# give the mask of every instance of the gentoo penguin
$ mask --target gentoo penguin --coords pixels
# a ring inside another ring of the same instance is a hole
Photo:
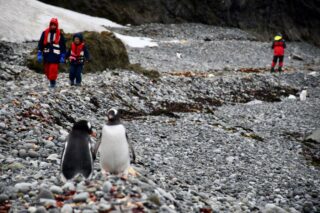
[[[306,101],[307,95],[307,89],[308,88],[304,87],[300,94],[300,101]]]
[[[122,174],[126,175],[130,166],[130,161],[129,146],[132,153],[133,163],[135,160],[135,154],[133,148],[129,142],[127,136],[125,127],[121,124],[120,117],[120,112],[115,109],[110,109],[107,113],[107,120],[108,118],[107,124],[103,126],[101,142],[96,146],[96,150],[98,150],[100,155],[100,162],[101,168],[105,173],[116,174]]]
[[[69,135],[63,151],[61,163],[61,172],[64,179],[70,180],[78,174],[82,174],[85,178],[89,178],[90,174],[92,173],[93,167],[93,161],[95,157],[93,154],[93,148],[92,143],[90,139],[90,135],[94,137],[96,133],[92,130],[92,126],[88,121],[84,120],[80,120],[74,124],[72,129]]]

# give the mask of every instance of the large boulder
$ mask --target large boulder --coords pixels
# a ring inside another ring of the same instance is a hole
[[[242,0],[221,0],[217,1],[195,0],[186,0],[182,1],[176,0],[133,0],[129,1],[117,0],[94,0],[90,1],[84,0],[73,1],[57,0],[40,0],[47,3],[56,5],[88,14],[107,18],[119,23],[125,24],[129,23],[136,24],[150,23],[155,22],[159,23],[196,22],[224,26],[238,27],[255,33],[265,39],[271,39],[275,33],[279,31],[284,33],[288,39],[295,40],[306,40],[320,44],[320,5],[318,0],[292,0],[288,1],[282,0],[258,0],[254,1]]]
[[[95,32],[84,32],[83,35],[90,54],[91,59],[90,62],[85,65],[85,72],[95,72],[104,70],[107,68],[115,69],[113,68],[126,68],[129,64],[129,60],[127,52],[125,46],[122,41],[115,37],[113,33],[109,32],[103,32],[99,33]],[[37,58],[36,56],[37,50],[35,49],[27,61],[27,67],[38,72],[43,72],[43,68],[42,64],[37,62]],[[70,47],[72,40],[73,34],[64,34],[66,39],[67,48],[71,48]],[[60,72],[64,72],[68,71],[68,65],[62,65],[58,68]]]

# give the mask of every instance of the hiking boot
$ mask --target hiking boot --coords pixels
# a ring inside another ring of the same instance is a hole
[[[282,67],[279,67],[278,70],[279,73],[283,72],[282,71]]]
[[[271,73],[274,73],[275,71],[273,66],[271,69]]]
[[[53,88],[57,87],[56,86],[56,81],[54,80],[50,80],[50,86],[48,87]]]

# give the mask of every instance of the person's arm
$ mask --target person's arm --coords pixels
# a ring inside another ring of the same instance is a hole
[[[70,57],[71,53],[71,49],[68,49],[66,53],[65,58],[68,59]]]
[[[271,48],[274,49],[274,43],[273,41],[272,46]]]
[[[42,32],[40,39],[38,43],[38,51],[41,51],[42,52],[44,48],[43,42],[44,40],[44,32]]]
[[[85,44],[84,49],[84,56],[86,61],[89,61],[90,59],[90,55],[87,47]]]
[[[283,42],[283,47],[286,48],[286,43],[284,39]]]
[[[64,35],[61,33],[60,37],[61,35],[59,43],[61,54],[65,54],[66,52],[66,43]]]

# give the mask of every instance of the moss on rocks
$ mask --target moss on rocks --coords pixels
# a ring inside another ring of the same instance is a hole
[[[126,68],[129,64],[129,60],[127,52],[125,47],[123,43],[110,32],[103,32],[99,33],[95,32],[84,32],[83,34],[85,42],[89,51],[91,59],[90,62],[85,64],[84,72],[95,72],[104,70],[107,68],[113,69],[118,68]],[[38,63],[36,55],[37,50],[35,49],[27,61],[27,65],[29,69],[35,70],[37,72],[43,72],[43,67],[42,63]],[[72,40],[73,34],[64,34],[66,40],[67,47],[69,50]],[[59,69],[60,72],[64,72],[68,71],[68,65],[64,64],[60,64]]]
[[[160,74],[158,71],[154,70],[150,70],[143,67],[139,64],[130,64],[126,67],[129,71],[130,70],[134,72],[145,76],[151,79],[157,80],[158,78],[159,80]]]

